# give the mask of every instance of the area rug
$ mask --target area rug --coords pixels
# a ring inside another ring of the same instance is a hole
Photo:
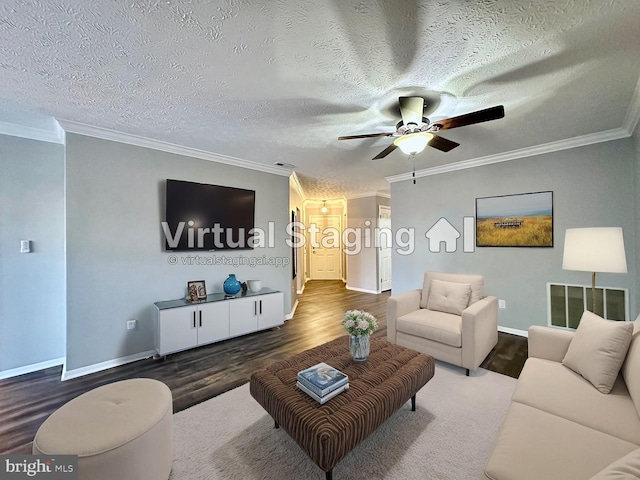
[[[341,461],[333,470],[333,478],[338,480],[385,479],[395,480],[420,479],[456,480],[480,478],[508,406],[516,383],[515,379],[482,369],[467,377],[463,369],[437,362],[434,377],[417,393],[415,413],[411,411],[409,402]],[[255,480],[324,479],[325,475],[282,429],[275,429],[273,420],[250,395],[248,383],[174,415],[174,460],[171,480]]]

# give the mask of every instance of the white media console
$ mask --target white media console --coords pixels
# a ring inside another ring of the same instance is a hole
[[[263,287],[259,292],[249,292],[230,297],[222,293],[211,294],[204,300],[198,303],[188,302],[183,299],[164,301],[154,303],[156,311],[155,328],[155,345],[158,354],[162,356],[172,353],[275,327],[284,324],[284,293]]]

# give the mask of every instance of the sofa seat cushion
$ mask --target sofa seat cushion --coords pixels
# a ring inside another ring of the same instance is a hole
[[[583,480],[588,479],[616,460],[637,448],[634,444],[519,402],[513,402],[508,409],[502,428],[485,469],[485,478],[496,480],[514,479],[521,480]]]
[[[460,348],[462,344],[461,325],[461,317],[452,314],[424,309],[420,309],[402,316],[397,319],[397,331],[407,334],[431,340],[451,346]]]
[[[589,382],[580,375],[565,367],[561,363],[537,358],[529,358],[525,363],[511,401],[522,403],[616,437],[640,445],[640,419],[637,414],[632,400],[621,376],[618,377],[610,393],[605,395],[599,391]]]
[[[640,449],[637,449],[611,464],[590,479],[591,480],[627,480],[640,478]]]

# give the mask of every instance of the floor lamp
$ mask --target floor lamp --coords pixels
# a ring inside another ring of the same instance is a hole
[[[564,247],[563,270],[592,271],[592,310],[595,314],[596,300],[595,280],[597,272],[606,273],[627,273],[627,268],[622,227],[605,227],[601,228],[575,228],[566,230]]]

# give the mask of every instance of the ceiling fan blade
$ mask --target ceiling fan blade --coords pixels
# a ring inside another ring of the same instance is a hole
[[[424,99],[421,97],[399,97],[400,110],[404,126],[410,124],[408,123],[420,124],[422,120],[424,108]]]
[[[370,134],[355,135],[347,136],[342,136],[338,137],[338,140],[342,140],[355,139],[373,137],[386,137],[391,136],[395,133],[374,133]]]
[[[433,135],[433,138],[429,141],[428,145],[441,151],[447,152],[459,146],[460,144],[436,135]]]
[[[504,107],[501,105],[494,107],[446,119],[432,122],[432,126],[438,126],[438,130],[450,129],[484,122],[499,119],[504,117]]]
[[[398,147],[393,143],[392,143],[385,149],[372,159],[375,160],[380,159],[385,157],[396,149]]]

